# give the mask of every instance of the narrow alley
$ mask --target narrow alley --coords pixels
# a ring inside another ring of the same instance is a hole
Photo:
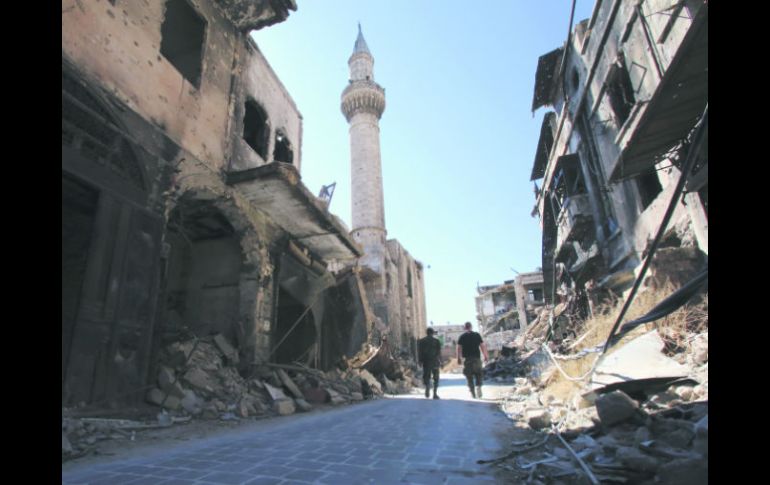
[[[555,0],[551,2],[497,2],[483,9],[445,0],[366,2],[356,0],[62,0],[62,160],[61,466],[63,485],[168,485],[346,484],[708,485],[709,344],[708,274],[708,0]]]

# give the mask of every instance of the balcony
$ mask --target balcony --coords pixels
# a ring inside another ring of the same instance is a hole
[[[565,199],[565,202],[557,218],[557,239],[556,244],[557,260],[561,260],[563,255],[563,249],[566,249],[565,243],[580,239],[591,229],[592,215],[589,199],[587,194],[580,194],[571,196]]]

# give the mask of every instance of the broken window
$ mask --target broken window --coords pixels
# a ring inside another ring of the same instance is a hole
[[[536,288],[534,289],[529,289],[528,292],[528,299],[532,301],[542,301],[543,297],[543,290],[541,289]]]
[[[161,28],[161,43],[160,52],[189,82],[199,88],[202,69],[202,58],[206,25],[206,21],[198,14],[186,0],[167,0],[165,15]]]
[[[662,189],[656,170],[651,172],[641,175],[636,178],[636,182],[639,192],[642,204],[642,210],[646,209],[655,199]]]
[[[273,156],[274,161],[288,163],[293,163],[293,153],[291,148],[291,144],[288,139],[282,131],[277,129],[276,134],[275,146]]]
[[[586,187],[580,166],[580,161],[577,154],[571,154],[560,157],[557,162],[557,167],[554,173],[552,184],[555,204],[553,213],[558,214],[568,198],[574,196],[586,193]]]
[[[636,101],[632,84],[624,59],[620,58],[619,65],[615,65],[613,70],[609,77],[609,83],[607,87],[607,92],[612,110],[617,121],[618,127],[622,126],[627,120]]]
[[[248,100],[245,105],[243,137],[247,144],[266,161],[267,155],[269,130],[267,114],[257,102],[253,100]]]

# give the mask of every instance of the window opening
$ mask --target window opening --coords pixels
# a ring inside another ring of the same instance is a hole
[[[274,161],[289,163],[293,163],[293,154],[289,140],[281,130],[277,130],[273,157]]]
[[[161,29],[161,43],[160,52],[189,82],[199,88],[202,69],[202,59],[206,22],[190,5],[186,0],[167,0],[166,5],[165,17]]]
[[[611,107],[617,120],[619,127],[623,125],[627,120],[636,101],[633,88],[629,74],[623,59],[620,59],[620,65],[615,67],[607,90]]]
[[[643,208],[644,211],[655,199],[662,189],[656,170],[651,172],[641,175],[636,178],[637,187],[640,195]]]
[[[269,133],[268,119],[264,110],[254,100],[248,100],[245,105],[243,138],[249,146],[265,160],[267,160],[268,137]]]

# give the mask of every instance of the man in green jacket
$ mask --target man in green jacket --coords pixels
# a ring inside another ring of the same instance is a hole
[[[427,336],[418,341],[418,359],[423,368],[423,381],[425,385],[425,397],[430,398],[430,386],[431,376],[433,379],[433,399],[439,399],[437,392],[439,381],[439,376],[441,365],[441,344],[439,340],[433,336],[434,332],[434,328],[427,328]]]

